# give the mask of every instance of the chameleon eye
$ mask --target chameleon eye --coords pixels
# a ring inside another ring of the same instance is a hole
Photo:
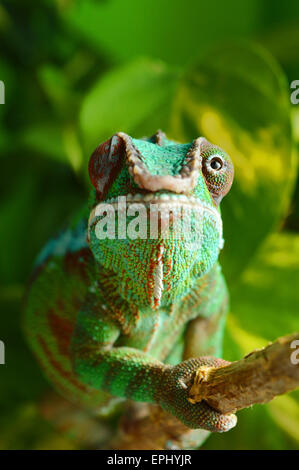
[[[218,171],[222,169],[223,167],[223,162],[222,158],[221,158],[217,156],[217,157],[212,158],[210,162],[209,163],[211,169],[215,171]]]
[[[202,167],[203,175],[209,191],[216,205],[220,204],[221,199],[226,195],[230,188],[232,183],[234,172],[233,165],[231,159],[218,147],[209,143],[206,139],[202,138],[201,145]]]

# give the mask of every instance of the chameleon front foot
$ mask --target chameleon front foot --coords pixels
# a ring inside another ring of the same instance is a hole
[[[206,366],[222,366],[229,363],[226,361],[212,357],[200,357],[202,358],[190,359],[185,361],[175,366],[166,367],[163,377],[160,394],[159,403],[163,409],[176,417],[184,424],[190,428],[194,429],[199,428],[214,432],[224,432],[228,431],[236,425],[237,421],[236,415],[232,414],[222,414],[210,407],[207,403],[203,401],[199,403],[193,404],[188,400],[188,390],[190,382],[195,372],[199,367]]]

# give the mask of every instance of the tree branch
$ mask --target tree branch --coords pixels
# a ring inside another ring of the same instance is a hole
[[[299,360],[299,353],[294,352],[299,346],[299,332],[278,339],[263,349],[254,351],[238,361],[234,362],[229,365],[217,368],[211,367],[198,369],[189,392],[189,399],[193,404],[204,400],[213,408],[223,413],[230,413],[250,406],[257,403],[264,403],[270,401],[276,396],[287,392],[299,387],[299,364],[294,364]],[[291,361],[292,352],[295,358],[297,353],[298,359]]]
[[[252,405],[256,403],[264,403],[271,400],[277,395],[284,393],[299,387],[299,364],[292,364],[290,355],[294,354],[294,359],[299,359],[299,353],[295,352],[299,345],[299,333],[280,338],[263,349],[251,353],[241,360],[234,362],[227,366],[216,368],[200,368],[197,372],[189,391],[190,401],[194,403],[204,400],[212,407],[223,413],[229,413]],[[118,433],[110,443],[110,449],[133,449],[137,450],[146,449],[166,449],[170,441],[177,448],[184,449],[198,447],[200,442],[204,440],[209,432],[199,429],[191,429],[182,424],[178,419],[162,410],[159,406],[142,403],[128,402],[128,408],[121,420]],[[291,344],[297,339],[298,343],[291,348]]]

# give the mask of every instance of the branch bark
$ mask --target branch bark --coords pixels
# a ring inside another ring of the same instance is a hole
[[[294,355],[293,362],[297,362],[299,358],[295,348],[299,346],[299,332],[278,339],[261,350],[252,352],[242,359],[227,366],[216,368],[200,368],[196,374],[189,390],[190,401],[194,403],[204,400],[212,407],[223,413],[228,413],[248,407],[256,403],[265,403],[277,396],[299,387],[299,364],[292,363],[291,358],[292,352]],[[157,405],[128,402],[128,408],[121,421],[118,433],[110,443],[109,448],[114,449],[133,449],[137,450],[152,449],[158,450],[167,448],[170,441],[175,448],[186,449],[198,447],[200,440],[204,441],[207,436],[208,432],[200,429],[189,429],[173,416],[165,412]],[[292,341],[298,341],[291,348]]]
[[[204,400],[213,408],[223,413],[230,413],[250,406],[257,403],[265,403],[271,400],[276,396],[295,389],[299,387],[299,362],[299,354],[294,349],[299,346],[299,332],[278,339],[263,349],[252,352],[240,360],[219,368],[200,368],[195,375],[189,393],[189,399],[193,404]],[[293,361],[290,359],[293,353]],[[296,353],[298,357],[296,362]]]

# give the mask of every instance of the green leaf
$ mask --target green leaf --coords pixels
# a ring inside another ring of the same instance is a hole
[[[290,233],[279,233],[271,236],[264,245],[242,276],[237,286],[231,286],[231,302],[233,315],[239,326],[248,334],[271,341],[280,336],[299,331],[299,316],[298,312],[299,298],[299,235]],[[260,347],[256,344],[251,344],[243,353],[248,353],[250,348]],[[236,331],[235,338],[241,338],[240,334]]]
[[[51,103],[55,105],[58,109],[70,108],[75,100],[72,98],[71,93],[70,84],[63,70],[60,69],[49,64],[44,65],[38,69],[38,76],[40,84],[43,90],[49,99]],[[69,109],[69,113],[71,110]]]
[[[137,132],[152,133],[166,122],[170,111],[173,95],[177,81],[177,74],[160,62],[141,59],[130,64],[116,69],[106,74],[104,78],[99,80],[87,95],[83,103],[81,114],[81,126],[87,149],[90,152],[102,141],[107,139],[116,132],[123,131],[133,135]]]
[[[28,151],[32,151],[41,156],[45,156],[57,161],[66,163],[68,162],[75,172],[79,172],[83,165],[83,158],[82,149],[78,137],[78,133],[76,128],[70,124],[53,124],[50,122],[45,122],[41,124],[36,124],[24,130],[18,137],[19,141],[18,144],[22,146]]]
[[[21,282],[29,276],[34,258],[50,235],[54,235],[71,217],[86,200],[86,195],[83,187],[74,177],[70,169],[65,165],[53,160],[40,158],[24,153],[20,155],[2,159],[3,174],[13,175],[13,178],[6,178],[2,183],[1,191],[5,194],[1,201],[0,207],[1,219],[0,231],[1,239],[5,248],[0,254],[0,277],[2,285],[7,286]]]
[[[19,144],[29,151],[33,151],[40,155],[44,155],[64,163],[67,160],[63,140],[61,126],[51,123],[44,122],[42,123],[33,125],[25,129],[19,136]]]
[[[206,45],[216,41],[222,41],[224,36],[229,39],[238,36],[243,37],[255,31],[261,9],[259,0],[227,0],[223,2],[204,2],[173,0],[171,2],[154,0],[132,0],[128,3],[121,0],[106,1],[101,2],[92,0],[77,0],[67,9],[64,19],[71,28],[80,34],[91,47],[101,53],[105,51],[108,57],[115,61],[131,60],[142,54],[161,59],[174,64],[189,64]]]
[[[299,392],[296,391],[289,394],[277,397],[275,400],[269,403],[268,408],[274,421],[279,425],[281,429],[293,439],[297,444],[297,450],[299,445]]]
[[[296,172],[296,158],[292,150],[289,98],[289,90],[283,74],[272,58],[258,47],[241,46],[222,46],[212,50],[202,58],[198,64],[182,78],[176,99],[172,119],[172,135],[182,141],[189,141],[198,135],[202,135],[225,150],[232,157],[235,168],[235,180],[231,191],[222,204],[224,224],[224,234],[227,241],[222,258],[225,273],[229,279],[237,278],[259,245],[283,216],[288,206]]]

